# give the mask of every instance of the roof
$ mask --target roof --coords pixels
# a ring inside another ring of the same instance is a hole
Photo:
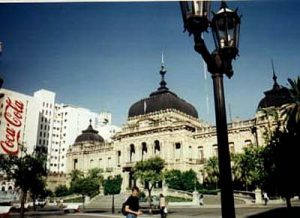
[[[104,140],[98,133],[98,131],[94,130],[91,124],[91,122],[87,129],[82,131],[82,134],[77,137],[75,141],[75,144],[79,143],[92,141],[95,142],[104,142]]]
[[[164,74],[165,76],[166,71],[163,64],[162,64],[160,72],[162,78],[161,79],[160,86],[156,91],[152,92],[148,98],[142,99],[133,104],[130,108],[128,113],[128,117],[132,117],[136,116],[143,115],[154,112],[169,109],[175,109],[186,114],[196,118],[198,118],[198,114],[197,111],[194,106],[184,100],[180,98],[173,92],[169,91],[170,90],[166,87],[166,83],[164,79]]]

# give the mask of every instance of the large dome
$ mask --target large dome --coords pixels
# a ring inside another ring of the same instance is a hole
[[[265,96],[260,102],[259,102],[257,110],[260,110],[264,108],[273,107],[280,107],[285,104],[289,103],[293,102],[292,101],[289,91],[286,87],[282,86],[277,83],[277,78],[274,72],[273,74],[273,78],[274,82],[273,87],[272,89],[264,92]]]
[[[90,124],[86,130],[82,131],[82,134],[80,135],[76,138],[75,143],[76,144],[84,142],[104,142],[104,140],[98,133],[98,131],[94,130],[91,124],[91,120],[90,123]]]
[[[169,90],[166,86],[166,83],[164,79],[164,74],[165,76],[166,71],[163,64],[162,64],[160,72],[162,79],[160,83],[160,87],[156,91],[151,93],[149,97],[144,99],[140,100],[132,105],[129,110],[128,117],[132,117],[146,114],[158,111],[169,109],[175,109],[186,114],[196,118],[198,118],[198,115],[197,110],[194,108],[195,107],[184,100],[180,98],[174,93],[170,91]]]

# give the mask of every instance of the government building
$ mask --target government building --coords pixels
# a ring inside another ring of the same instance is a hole
[[[193,105],[187,102],[169,89],[165,80],[166,69],[162,62],[160,73],[161,79],[158,89],[152,92],[149,96],[134,103],[129,108],[127,121],[123,126],[120,131],[115,134],[111,142],[106,142],[101,135],[94,128],[91,123],[77,138],[74,143],[67,152],[67,175],[72,171],[76,169],[87,173],[89,169],[96,168],[103,168],[105,177],[121,174],[123,179],[122,192],[134,185],[133,173],[133,167],[137,161],[145,160],[151,157],[158,156],[165,160],[166,164],[165,169],[177,169],[182,171],[193,170],[197,173],[199,181],[202,182],[205,176],[202,171],[205,160],[217,155],[217,143],[216,128],[200,121],[197,111]],[[256,115],[253,119],[232,122],[228,124],[228,133],[230,152],[235,153],[242,152],[243,148],[252,144],[262,146],[264,145],[264,135],[269,125],[273,126],[274,120],[261,110],[273,108],[278,109],[282,105],[290,101],[288,89],[279,85],[274,71],[273,78],[274,83],[272,89],[265,92],[265,97],[259,102]]]

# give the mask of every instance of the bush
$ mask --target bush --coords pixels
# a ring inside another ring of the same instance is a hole
[[[59,185],[59,186],[55,188],[55,196],[58,197],[70,195],[68,194],[70,193],[68,187],[67,189],[66,185]]]
[[[219,189],[199,189],[198,192],[204,194],[212,195],[216,195],[221,191]]]

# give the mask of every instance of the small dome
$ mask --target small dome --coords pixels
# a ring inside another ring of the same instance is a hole
[[[98,131],[94,130],[91,124],[91,120],[90,119],[90,124],[86,130],[82,131],[82,134],[77,137],[75,141],[75,145],[76,144],[84,142],[88,142],[90,141],[97,142],[104,142],[104,140],[98,133]]]
[[[142,115],[154,112],[169,109],[175,109],[193,117],[198,118],[198,114],[196,109],[195,109],[193,105],[190,104],[184,100],[180,98],[174,93],[170,91],[169,90],[166,86],[166,83],[164,79],[164,74],[165,76],[166,71],[163,64],[162,64],[160,72],[162,79],[160,83],[160,87],[156,91],[151,93],[149,97],[150,98],[143,99],[135,103],[131,106],[129,110],[128,117],[132,117],[140,115]]]
[[[272,89],[264,92],[265,96],[259,103],[258,106],[257,110],[260,110],[264,108],[273,107],[280,107],[285,104],[289,103],[293,102],[292,101],[288,88],[285,87],[278,84],[277,81],[277,77],[275,74],[274,69],[273,72],[273,78],[274,82],[273,87]]]

